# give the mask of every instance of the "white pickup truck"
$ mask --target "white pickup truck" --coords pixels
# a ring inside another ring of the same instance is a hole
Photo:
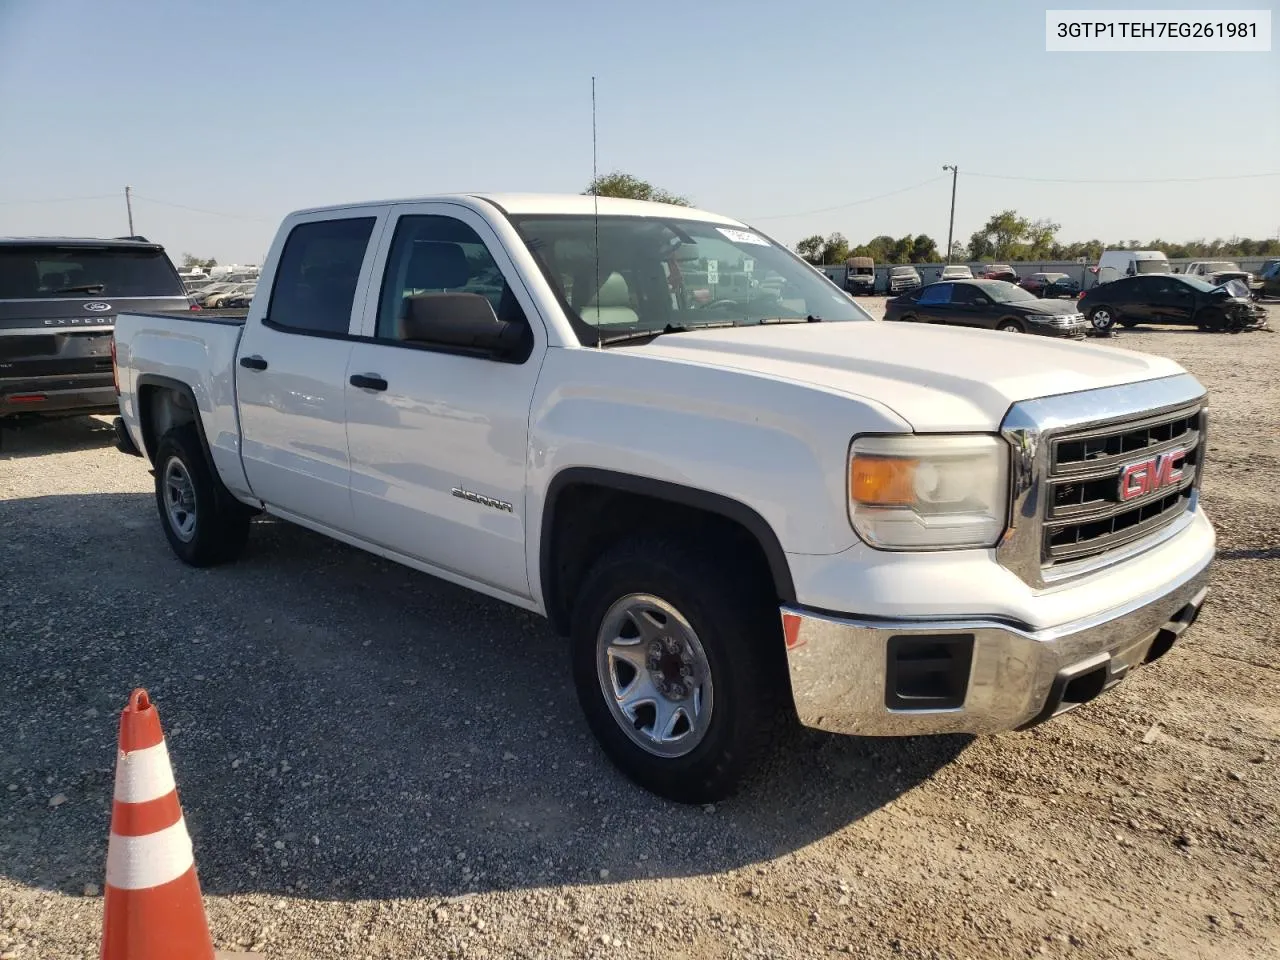
[[[1215,535],[1198,502],[1206,422],[1205,389],[1172,361],[1114,349],[973,330],[874,322],[850,297],[794,255],[742,222],[684,207],[590,197],[449,196],[308,210],[288,216],[276,237],[247,318],[184,312],[120,313],[114,326],[121,448],[150,459],[164,534],[183,561],[202,566],[235,558],[259,510],[545,616],[569,639],[573,680],[588,722],[609,756],[638,783],[671,798],[702,803],[730,792],[776,727],[792,718],[824,730],[866,735],[984,733],[1025,728],[1087,701],[1167,650],[1201,610]]]

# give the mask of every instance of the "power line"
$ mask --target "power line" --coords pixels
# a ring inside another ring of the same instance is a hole
[[[966,176],[1000,180],[1051,183],[1076,184],[1150,184],[1173,183],[1192,183],[1231,180],[1258,179],[1280,176],[1280,171],[1264,173],[1194,177],[1120,179],[1095,179],[1045,178],[995,174],[966,171]]]
[[[799,212],[746,218],[751,221],[764,220],[773,220],[812,215],[840,210],[914,190],[947,178],[945,175],[933,177],[915,184],[876,195],[855,200],[829,207]]]
[[[205,209],[143,196],[133,193],[134,199],[168,207],[215,216],[262,223],[273,222],[262,218]]]
[[[0,200],[0,204],[7,205],[36,204],[78,202],[112,199],[119,199],[117,194],[39,199],[16,199]]]

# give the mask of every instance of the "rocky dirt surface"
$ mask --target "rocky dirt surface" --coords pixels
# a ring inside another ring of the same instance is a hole
[[[281,958],[592,958],[1033,957],[1280,958],[1280,657],[1280,336],[1162,330],[1121,335],[1108,343],[1177,358],[1212,390],[1211,456],[1203,498],[1219,530],[1219,560],[1205,615],[1171,653],[1097,701],[1031,732],[980,739],[861,740],[801,732],[742,794],[713,808],[676,807],[632,787],[603,760],[578,713],[561,644],[539,619],[278,522],[257,523],[244,561],[215,571],[186,569],[172,557],[159,528],[144,462],[114,452],[103,421],[77,420],[5,434],[0,469],[0,959],[96,957],[118,712],[133,685],[148,686],[164,721],[217,946]]]

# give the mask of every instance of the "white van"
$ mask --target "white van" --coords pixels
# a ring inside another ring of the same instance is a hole
[[[1097,267],[1092,272],[1096,274],[1098,284],[1105,283],[1120,277],[1149,273],[1158,273],[1169,274],[1171,270],[1168,257],[1161,251],[1109,250],[1103,252]]]

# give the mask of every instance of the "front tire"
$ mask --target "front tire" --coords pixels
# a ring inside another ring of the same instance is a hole
[[[586,577],[574,607],[571,636],[572,667],[577,694],[589,725],[611,761],[634,782],[661,796],[683,803],[710,803],[731,794],[779,724],[786,676],[778,609],[763,597],[748,571],[678,538],[628,540],[606,551]]]
[[[1025,329],[1020,322],[1013,320],[1003,320],[998,324],[996,328],[999,332],[1012,333],[1024,333]]]
[[[187,564],[198,567],[209,566],[235,559],[242,551],[247,540],[250,518],[250,510],[235,500],[212,471],[206,457],[201,439],[195,425],[189,423],[172,428],[162,437],[157,447],[155,462],[155,496],[163,528],[172,549]]]

